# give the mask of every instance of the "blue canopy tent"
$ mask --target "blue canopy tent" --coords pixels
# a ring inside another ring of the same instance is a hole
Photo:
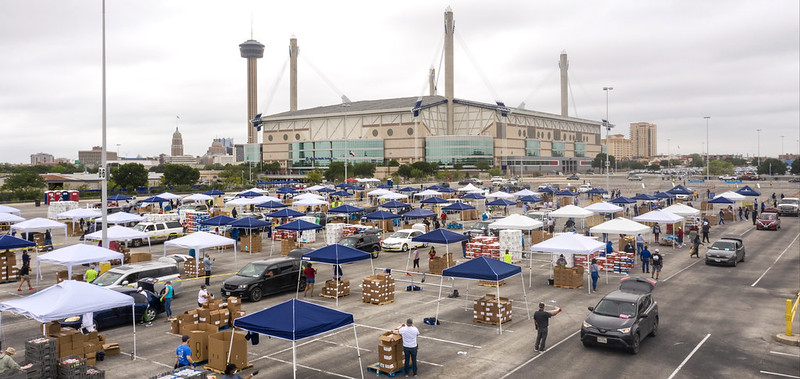
[[[448,201],[444,199],[439,197],[434,196],[421,200],[422,205],[423,204],[442,204],[449,203]]]
[[[570,196],[568,197],[578,196],[578,193],[567,190],[562,190],[556,193],[555,192],[555,196]]]
[[[299,231],[311,230],[322,229],[322,226],[317,224],[302,220],[296,220],[289,223],[275,227],[276,230]]]
[[[517,201],[522,202],[529,202],[533,203],[540,202],[544,201],[544,200],[533,195],[526,195],[528,196],[524,196],[517,199]]]
[[[419,189],[412,187],[405,187],[398,190],[400,192],[415,192],[419,191]]]
[[[157,196],[153,196],[142,200],[142,203],[159,203],[168,202],[170,201]]]
[[[307,215],[305,213],[301,212],[288,208],[284,208],[269,214],[265,215],[265,217],[274,218],[294,218]]]
[[[438,190],[438,191],[442,193],[456,193],[457,191],[457,190],[447,187],[443,187]]]
[[[485,199],[486,197],[478,193],[469,193],[461,197],[462,200],[478,200]]]
[[[424,218],[435,217],[436,213],[433,212],[425,209],[417,208],[412,210],[401,215],[404,219],[409,219]]]
[[[653,195],[646,194],[644,193],[640,193],[631,198],[632,200],[643,201],[654,201],[659,199]]]
[[[204,192],[203,194],[210,196],[220,196],[225,194],[226,193],[216,189],[215,189]]]
[[[622,196],[618,197],[610,200],[609,202],[613,204],[620,205],[628,204],[632,204],[636,203],[636,200],[633,200],[629,198]]]
[[[298,191],[291,187],[283,186],[285,187],[281,187],[276,190],[276,193],[281,193],[283,194],[292,193],[292,194],[297,192]]]
[[[422,242],[445,245],[446,250],[446,254],[449,254],[449,244],[456,243],[466,240],[469,240],[469,236],[451,231],[443,228],[439,228],[432,231],[412,238],[412,242]],[[410,259],[412,250],[409,248],[409,261]],[[461,255],[464,255],[463,250]]]
[[[328,210],[328,213],[347,214],[358,213],[363,211],[363,209],[361,208],[346,204],[340,206],[332,208]]]
[[[399,215],[394,213],[383,211],[377,211],[365,215],[364,217],[367,219],[372,220],[383,220],[396,219],[402,217]]]
[[[6,234],[1,236],[0,237],[0,250],[8,250],[26,248],[31,247],[35,247],[37,243]]]
[[[479,257],[443,270],[440,282],[439,293],[437,303],[436,319],[439,320],[439,304],[441,300],[441,290],[444,277],[457,278],[498,282],[497,289],[497,297],[498,301],[500,297],[499,288],[499,281],[512,277],[521,273],[521,268],[522,267],[486,257]],[[528,318],[530,320],[530,313],[524,283],[524,279],[520,275]],[[465,300],[468,304],[469,288],[469,283],[468,281]],[[502,320],[499,325],[502,334]]]
[[[220,226],[227,225],[236,220],[237,219],[224,215],[220,215],[198,222],[202,225],[215,226]]]
[[[302,255],[302,260],[305,262],[322,263],[334,265],[334,269],[341,264],[346,264],[364,260],[370,260],[372,271],[374,273],[374,266],[372,262],[372,255],[354,248],[338,244],[333,244],[312,251]],[[299,293],[300,273],[298,275],[298,285],[296,293],[296,299]],[[339,296],[336,296],[336,304],[338,307],[338,300]]]
[[[336,188],[344,188],[350,185],[346,183],[340,183],[333,186]]]
[[[345,197],[349,197],[354,196],[354,194],[346,191],[344,190],[340,190],[342,191],[336,191],[330,194],[330,196]]]
[[[255,205],[256,207],[265,208],[277,209],[278,208],[286,208],[289,206],[287,205],[282,203],[274,200],[271,200],[264,203],[259,204]]]
[[[469,204],[461,202],[457,202],[450,205],[444,207],[441,209],[452,211],[462,211],[471,210],[475,209],[475,207]]]
[[[243,218],[237,219],[228,225],[233,228],[244,229],[249,229],[249,230],[267,227],[272,224],[269,222],[251,217],[245,217]],[[248,233],[250,244],[247,246],[245,246],[245,251],[252,255],[253,251],[247,247],[252,245],[252,238],[253,232]],[[258,238],[261,238],[261,235],[259,234]]]
[[[736,191],[736,193],[737,193],[744,196],[749,196],[756,197],[761,195],[761,193],[753,189],[749,186],[745,186]]]
[[[387,184],[379,184],[381,185],[377,185],[376,188],[381,189],[391,189],[392,187],[391,185]]]
[[[445,187],[442,187],[438,185],[434,185],[424,188],[427,190],[440,191],[440,190]]]
[[[516,202],[505,199],[499,198],[498,199],[488,202],[487,205],[494,206],[502,206],[506,207],[509,206],[514,205],[517,203]]]
[[[687,190],[684,186],[680,185],[677,185],[671,189],[666,191],[666,192],[670,193],[674,195],[693,195],[693,191]]]
[[[246,197],[250,198],[255,197],[259,197],[263,195],[264,194],[254,191],[247,191],[236,195],[236,197]]]
[[[545,188],[538,189],[536,192],[548,194],[552,194],[556,192],[555,190],[549,187],[545,187]]]
[[[675,198],[675,195],[667,192],[656,192],[654,195],[655,198],[662,199]]]
[[[593,188],[589,190],[586,193],[594,195],[599,195],[607,193],[607,191],[601,188]]]
[[[707,202],[710,204],[735,204],[735,201],[732,200],[725,197],[719,196]]]
[[[316,192],[325,193],[335,192],[335,190],[331,188],[325,187],[324,187],[320,189]]]
[[[353,315],[348,313],[296,299],[292,299],[240,318],[235,319],[233,324],[235,328],[239,328],[250,332],[262,334],[292,342],[292,360],[293,378],[297,376],[296,341],[326,333],[352,324],[355,338],[356,349],[358,356],[360,372],[363,379],[363,367]]]
[[[123,195],[117,194],[107,198],[108,201],[124,201],[131,200],[131,197],[130,197]]]
[[[409,204],[401,202],[395,200],[391,200],[391,201],[379,205],[379,207],[391,209],[408,208],[413,207]]]

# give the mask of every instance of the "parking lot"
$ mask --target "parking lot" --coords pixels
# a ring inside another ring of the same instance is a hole
[[[610,275],[608,285],[603,274],[596,293],[588,294],[585,287],[575,290],[547,286],[549,271],[547,262],[534,262],[530,287],[528,267],[523,267],[524,279],[516,275],[500,288],[501,295],[513,299],[513,321],[503,326],[502,335],[496,326],[472,323],[472,300],[496,289],[470,284],[468,298],[466,280],[445,280],[439,301],[439,276],[408,276],[396,273],[397,289],[395,302],[381,306],[361,303],[360,279],[373,273],[368,261],[343,266],[344,278],[350,280],[353,294],[337,301],[316,296],[306,300],[354,314],[359,351],[352,326],[297,342],[298,378],[361,378],[359,356],[364,367],[377,361],[378,335],[398,326],[411,316],[421,333],[419,341],[420,378],[446,377],[527,378],[536,376],[553,377],[653,377],[657,378],[732,377],[800,377],[800,347],[778,344],[773,337],[785,329],[785,300],[796,298],[800,285],[800,218],[786,217],[780,231],[756,231],[749,220],[711,227],[711,242],[724,234],[742,234],[747,253],[747,261],[737,267],[706,266],[701,259],[689,257],[688,249],[659,248],[665,257],[665,266],[654,294],[660,313],[660,335],[645,339],[637,356],[615,349],[585,348],[578,337],[581,324],[589,310],[603,295],[617,288],[618,276]],[[109,342],[119,342],[124,353],[97,363],[109,378],[142,378],[171,370],[180,336],[169,334],[169,324],[162,313],[151,327],[136,325],[136,360],[132,361],[133,333],[130,326],[103,331]],[[262,338],[257,346],[248,345],[249,361],[266,377],[286,378],[292,375],[292,345],[285,340]],[[238,267],[234,267],[232,250],[209,252],[217,259],[210,288],[217,297],[222,281],[244,264],[269,256],[269,241],[264,240],[266,253],[238,253]],[[5,311],[2,315],[2,345],[24,350],[24,340],[41,329],[39,323]],[[526,313],[525,301],[533,314],[539,301],[564,310],[551,320],[546,352],[540,353],[533,350],[536,333]],[[646,176],[642,182],[627,182],[624,177],[612,177],[612,188],[622,188],[624,196],[672,188],[670,182]],[[203,280],[187,279],[183,284],[185,292],[171,304],[174,314],[196,308],[196,292]],[[373,266],[405,270],[407,254],[382,252]],[[243,308],[249,314],[294,297],[294,292],[266,297],[257,303],[244,302]],[[773,188],[762,182],[762,195],[777,192],[795,196],[800,188],[794,183],[775,183]],[[0,302],[26,295],[31,291],[17,292],[15,283],[0,284]],[[38,288],[44,288],[55,283],[55,273],[63,267],[42,264],[43,279]],[[47,208],[19,205],[23,218],[44,217]],[[332,267],[318,264],[318,294],[323,281],[332,277]],[[434,316],[439,302],[441,326],[424,325],[422,318]],[[525,180],[534,187],[543,182],[567,183],[562,177]],[[419,292],[406,292],[407,279],[424,288]],[[444,296],[458,288],[461,297],[452,299]],[[162,244],[152,246],[154,255],[164,253]],[[188,253],[172,247],[166,253]],[[62,242],[61,235],[54,233],[54,242]],[[599,186],[606,178],[593,176]],[[800,333],[800,321],[795,321],[794,330]],[[718,189],[732,185],[716,182]],[[451,246],[452,251],[460,252],[460,245]],[[133,251],[147,251],[146,245]],[[275,254],[281,249],[276,243]]]

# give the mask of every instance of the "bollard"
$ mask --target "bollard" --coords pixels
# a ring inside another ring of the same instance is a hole
[[[788,336],[792,336],[792,301],[788,298],[786,301],[786,335]]]

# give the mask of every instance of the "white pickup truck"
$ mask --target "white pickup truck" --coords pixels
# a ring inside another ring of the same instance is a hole
[[[180,222],[176,221],[154,222],[149,222],[145,221],[138,224],[134,227],[135,230],[146,233],[150,236],[150,243],[161,242],[176,238],[182,235],[184,231]],[[131,241],[134,247],[141,246],[145,241],[139,239],[135,239]]]
[[[777,205],[778,212],[779,216],[788,215],[800,216],[800,199],[796,198],[782,198]]]

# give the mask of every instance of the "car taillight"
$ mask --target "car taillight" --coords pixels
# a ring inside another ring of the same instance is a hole
[[[178,275],[178,279],[182,279],[182,276],[180,275]]]

